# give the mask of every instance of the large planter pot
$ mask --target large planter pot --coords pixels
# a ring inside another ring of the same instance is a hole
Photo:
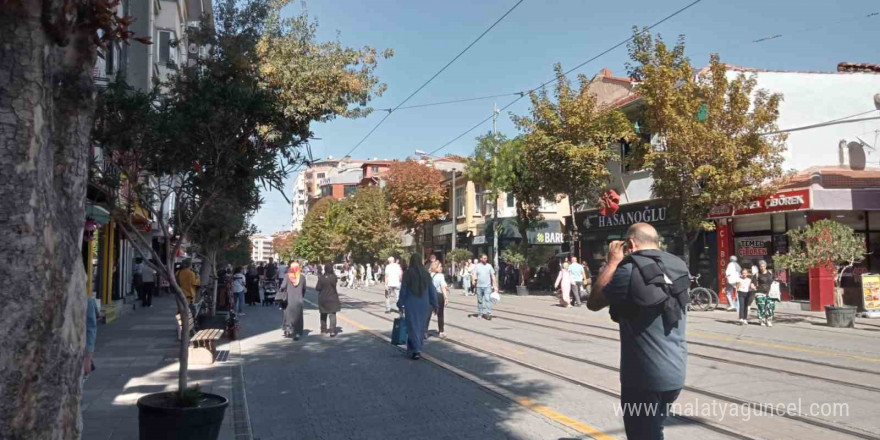
[[[527,286],[518,285],[517,287],[516,285],[516,294],[520,296],[525,296],[529,295],[529,290]]]
[[[844,306],[840,307],[832,306],[825,306],[827,324],[829,327],[850,328],[854,328],[854,321],[857,307],[853,306]]]
[[[176,392],[160,392],[146,395],[137,400],[139,415],[139,440],[216,440],[219,436],[226,407],[228,406],[228,399],[218,395],[207,393],[203,394],[203,399],[195,407],[180,407],[177,403]]]

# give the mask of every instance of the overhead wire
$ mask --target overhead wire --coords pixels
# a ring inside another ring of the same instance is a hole
[[[385,122],[389,118],[392,113],[400,108],[423,89],[464,54],[521,4],[526,0],[519,0],[491,25],[439,70],[395,107],[391,109],[387,113],[345,156],[349,156]]]
[[[567,75],[583,67],[610,52],[628,43],[633,40],[635,36],[632,36],[614,45],[570,69],[564,72],[563,75]],[[428,155],[433,155],[463,137],[494,117],[497,113],[493,111],[493,114],[439,147],[431,151]],[[704,0],[695,0],[647,27],[642,32],[650,30],[671,19],[703,1]],[[543,83],[516,98],[498,110],[499,113],[505,110],[527,95],[556,81],[556,77]]]

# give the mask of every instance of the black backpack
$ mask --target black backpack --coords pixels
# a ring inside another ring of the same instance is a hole
[[[661,251],[650,250],[629,254],[621,264],[631,263],[633,267],[629,288],[630,295],[627,302],[610,305],[611,319],[618,323],[622,319],[631,320],[652,319],[659,315],[663,316],[664,326],[667,331],[676,325],[681,318],[689,302],[688,290],[690,286],[690,277],[684,262],[671,255]],[[663,260],[667,260],[665,265]]]

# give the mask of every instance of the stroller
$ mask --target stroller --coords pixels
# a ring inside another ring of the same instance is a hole
[[[277,292],[277,287],[276,280],[264,280],[264,295],[262,303],[263,306],[270,306],[274,304],[275,300],[275,296]]]

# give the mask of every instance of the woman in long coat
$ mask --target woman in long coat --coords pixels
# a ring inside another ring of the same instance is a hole
[[[301,268],[298,262],[292,262],[289,268],[288,273],[284,276],[280,290],[285,292],[282,296],[287,305],[283,310],[283,317],[282,324],[285,337],[292,336],[294,340],[299,340],[303,332],[303,298],[305,291],[305,277],[302,273]]]
[[[438,310],[437,292],[419,256],[414,254],[411,259],[403,278],[397,306],[405,316],[405,320],[407,331],[407,353],[414,360],[420,359],[420,353],[431,310]]]
[[[329,333],[330,337],[335,337],[337,333],[337,328],[336,313],[340,311],[340,302],[337,290],[337,283],[338,281],[333,269],[332,264],[326,264],[324,268],[324,274],[319,277],[315,288],[318,292],[318,304],[320,316],[320,326],[322,334]],[[329,328],[326,322],[329,316]]]
[[[252,305],[260,303],[259,284],[259,278],[256,269],[252,264],[248,268],[246,275],[246,290],[245,301],[248,305]]]

